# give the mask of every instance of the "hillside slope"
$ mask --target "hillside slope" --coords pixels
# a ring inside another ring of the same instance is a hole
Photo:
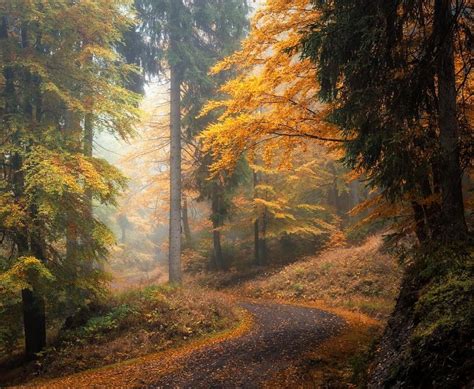
[[[383,252],[382,247],[383,242],[381,236],[373,236],[357,247],[341,247],[331,248],[318,255],[305,258],[284,268],[272,276],[246,282],[239,287],[240,292],[247,296],[258,298],[273,298],[293,301],[318,302],[331,307],[336,307],[364,313],[376,318],[386,318],[392,311],[398,291],[401,274],[401,270],[395,258]]]

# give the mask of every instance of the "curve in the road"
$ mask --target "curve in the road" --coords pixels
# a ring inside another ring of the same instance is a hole
[[[344,321],[336,315],[316,309],[292,305],[270,304],[242,303],[242,306],[254,315],[256,325],[249,333],[239,338],[228,340],[210,347],[199,350],[187,357],[181,364],[183,368],[169,375],[160,378],[150,387],[178,388],[230,388],[234,387],[251,388],[259,387],[276,373],[287,368],[300,358],[303,353],[316,346],[329,337],[335,335],[340,328],[344,325]]]

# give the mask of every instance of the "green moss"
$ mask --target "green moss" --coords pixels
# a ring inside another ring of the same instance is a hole
[[[419,324],[415,333],[416,337],[428,336],[439,329],[448,330],[454,329],[461,330],[469,328],[473,321],[474,309],[474,280],[465,278],[463,274],[462,276],[450,276],[437,285],[431,286],[421,295],[415,307],[415,317],[419,320]]]
[[[472,328],[474,328],[474,279],[472,251],[442,247],[435,251],[420,253],[414,259],[418,261],[412,269],[410,282],[412,287],[411,297],[415,290],[418,295],[414,302],[410,296],[399,308],[399,315],[411,312],[412,325],[405,323],[410,332],[405,346],[401,349],[397,364],[392,367],[391,383],[402,382],[406,385],[417,387],[421,386],[450,387],[463,384],[473,366],[474,355],[470,346],[472,339]]]

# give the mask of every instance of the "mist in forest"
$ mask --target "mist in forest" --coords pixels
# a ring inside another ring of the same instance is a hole
[[[411,388],[474,387],[472,341],[474,322],[474,174],[473,163],[474,80],[472,76],[473,6],[468,0],[357,1],[273,0],[0,0],[0,385],[77,388],[101,387],[252,388],[328,387]]]

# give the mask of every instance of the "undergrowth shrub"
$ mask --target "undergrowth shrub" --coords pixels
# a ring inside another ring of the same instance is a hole
[[[58,339],[41,356],[27,372],[21,375],[24,381],[33,375],[52,377],[70,374],[80,371],[110,364],[164,350],[193,339],[214,334],[236,325],[239,319],[238,313],[231,303],[222,295],[203,289],[190,290],[169,285],[147,287],[143,289],[127,291],[78,311],[75,316],[70,318],[60,331]]]

